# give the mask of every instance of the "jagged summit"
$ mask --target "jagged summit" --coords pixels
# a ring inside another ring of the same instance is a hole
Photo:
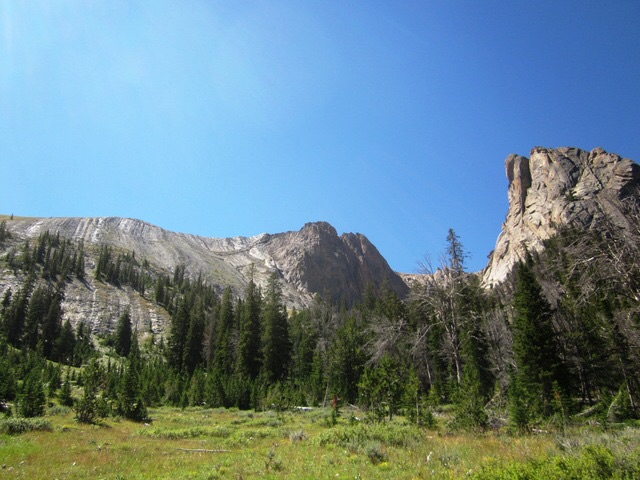
[[[483,284],[488,287],[498,284],[505,280],[513,266],[524,259],[526,251],[540,251],[543,247],[543,242],[558,233],[559,229],[568,226],[586,229],[596,228],[605,219],[624,229],[627,221],[620,208],[620,201],[629,195],[636,193],[640,183],[640,167],[631,160],[598,148],[588,151],[572,147],[550,148],[536,147],[531,150],[529,158],[518,155],[509,155],[505,161],[506,174],[509,182],[508,193],[509,209],[495,248],[490,257],[488,265],[483,273]]]

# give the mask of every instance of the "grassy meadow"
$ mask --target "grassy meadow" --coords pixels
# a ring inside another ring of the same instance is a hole
[[[63,407],[53,407],[45,418],[30,420],[14,418],[0,420],[0,478],[49,479],[247,479],[258,478],[291,479],[342,478],[347,479],[549,478],[549,471],[557,478],[637,478],[640,473],[640,430],[626,425],[606,430],[593,426],[574,427],[563,434],[547,431],[532,435],[511,435],[501,432],[479,434],[451,433],[444,428],[446,418],[439,418],[437,429],[418,428],[399,416],[392,423],[370,424],[355,419],[361,412],[345,412],[333,424],[330,409],[315,409],[310,411],[264,412],[193,408],[183,410],[165,407],[151,410],[152,422],[144,424],[109,418],[97,425],[80,424],[75,421],[73,412]],[[21,432],[23,428],[36,430]]]

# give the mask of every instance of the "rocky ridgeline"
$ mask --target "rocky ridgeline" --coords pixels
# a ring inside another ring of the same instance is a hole
[[[127,287],[119,288],[95,280],[93,275],[100,245],[110,245],[117,252],[134,252],[138,260],[146,259],[154,271],[171,274],[177,265],[184,265],[187,273],[193,277],[201,274],[209,284],[218,286],[220,290],[229,285],[237,295],[242,295],[245,287],[252,276],[259,286],[266,287],[269,276],[275,271],[282,279],[283,296],[288,307],[301,308],[312,305],[315,295],[349,304],[358,300],[369,284],[376,288],[387,285],[403,297],[408,291],[407,286],[364,235],[348,233],[339,236],[333,226],[323,222],[306,224],[301,230],[276,234],[263,234],[252,237],[210,238],[171,232],[142,221],[122,218],[17,218],[8,222],[8,228],[16,242],[29,238],[37,238],[41,233],[48,231],[76,241],[83,240],[85,244],[87,282],[74,281],[67,287],[64,305],[65,315],[75,323],[82,320],[90,323],[95,331],[110,331],[125,308],[130,308],[141,332],[163,333],[169,321],[165,311]],[[0,294],[9,287],[15,289],[19,281],[7,270],[0,272]]]
[[[509,183],[508,191],[509,209],[495,248],[483,273],[483,284],[489,288],[504,281],[515,265],[525,258],[526,251],[537,252],[544,248],[543,242],[558,233],[560,228],[567,226],[585,229],[597,229],[605,219],[624,229],[628,220],[620,209],[620,200],[631,194],[636,194],[640,181],[640,166],[630,160],[597,148],[590,152],[570,147],[553,149],[537,147],[531,151],[530,158],[514,155],[508,156],[505,162],[506,172]]]

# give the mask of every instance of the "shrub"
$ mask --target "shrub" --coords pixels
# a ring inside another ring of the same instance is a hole
[[[365,453],[369,459],[372,464],[376,465],[383,462],[387,461],[387,455],[384,450],[382,444],[379,442],[370,442],[365,448]]]
[[[21,418],[13,417],[0,420],[0,433],[11,435],[21,434],[30,431],[52,431],[52,426],[50,422],[41,418]]]
[[[339,427],[328,430],[315,438],[314,442],[322,446],[330,444],[342,447],[348,447],[360,449],[364,448],[370,442],[375,441],[387,446],[400,447],[406,448],[412,445],[421,438],[421,433],[419,429],[410,425],[378,424],[374,425],[368,424],[359,424],[359,425]]]
[[[597,445],[587,445],[578,455],[556,456],[530,460],[525,463],[515,462],[500,466],[493,465],[483,466],[481,470],[472,477],[477,480],[502,479],[514,479],[541,480],[551,478],[559,480],[571,480],[575,479],[588,480],[623,479],[639,478],[640,470],[640,462],[637,457],[630,460],[620,455],[618,459],[611,449]]]
[[[306,440],[307,436],[303,430],[299,430],[299,431],[292,432],[289,434],[289,438],[292,444],[297,442]]]

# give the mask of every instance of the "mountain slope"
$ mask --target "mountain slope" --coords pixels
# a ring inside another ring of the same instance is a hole
[[[311,305],[315,294],[326,296],[335,301],[343,300],[350,304],[358,300],[369,283],[376,289],[385,283],[403,297],[407,292],[407,287],[397,274],[391,270],[386,261],[364,235],[348,233],[339,236],[332,226],[323,222],[306,224],[300,231],[275,234],[263,234],[252,237],[210,238],[172,232],[139,220],[120,218],[43,218],[37,219],[18,219],[8,222],[8,229],[16,239],[34,238],[46,231],[59,232],[61,236],[96,247],[104,244],[119,250],[135,253],[137,258],[147,260],[157,271],[170,273],[179,265],[183,265],[188,273],[193,276],[200,274],[211,284],[224,288],[229,286],[240,295],[252,275],[258,285],[264,286],[272,272],[277,272],[283,280],[283,294],[288,306],[299,307]],[[87,265],[92,269],[96,262],[96,249],[87,248]]]

